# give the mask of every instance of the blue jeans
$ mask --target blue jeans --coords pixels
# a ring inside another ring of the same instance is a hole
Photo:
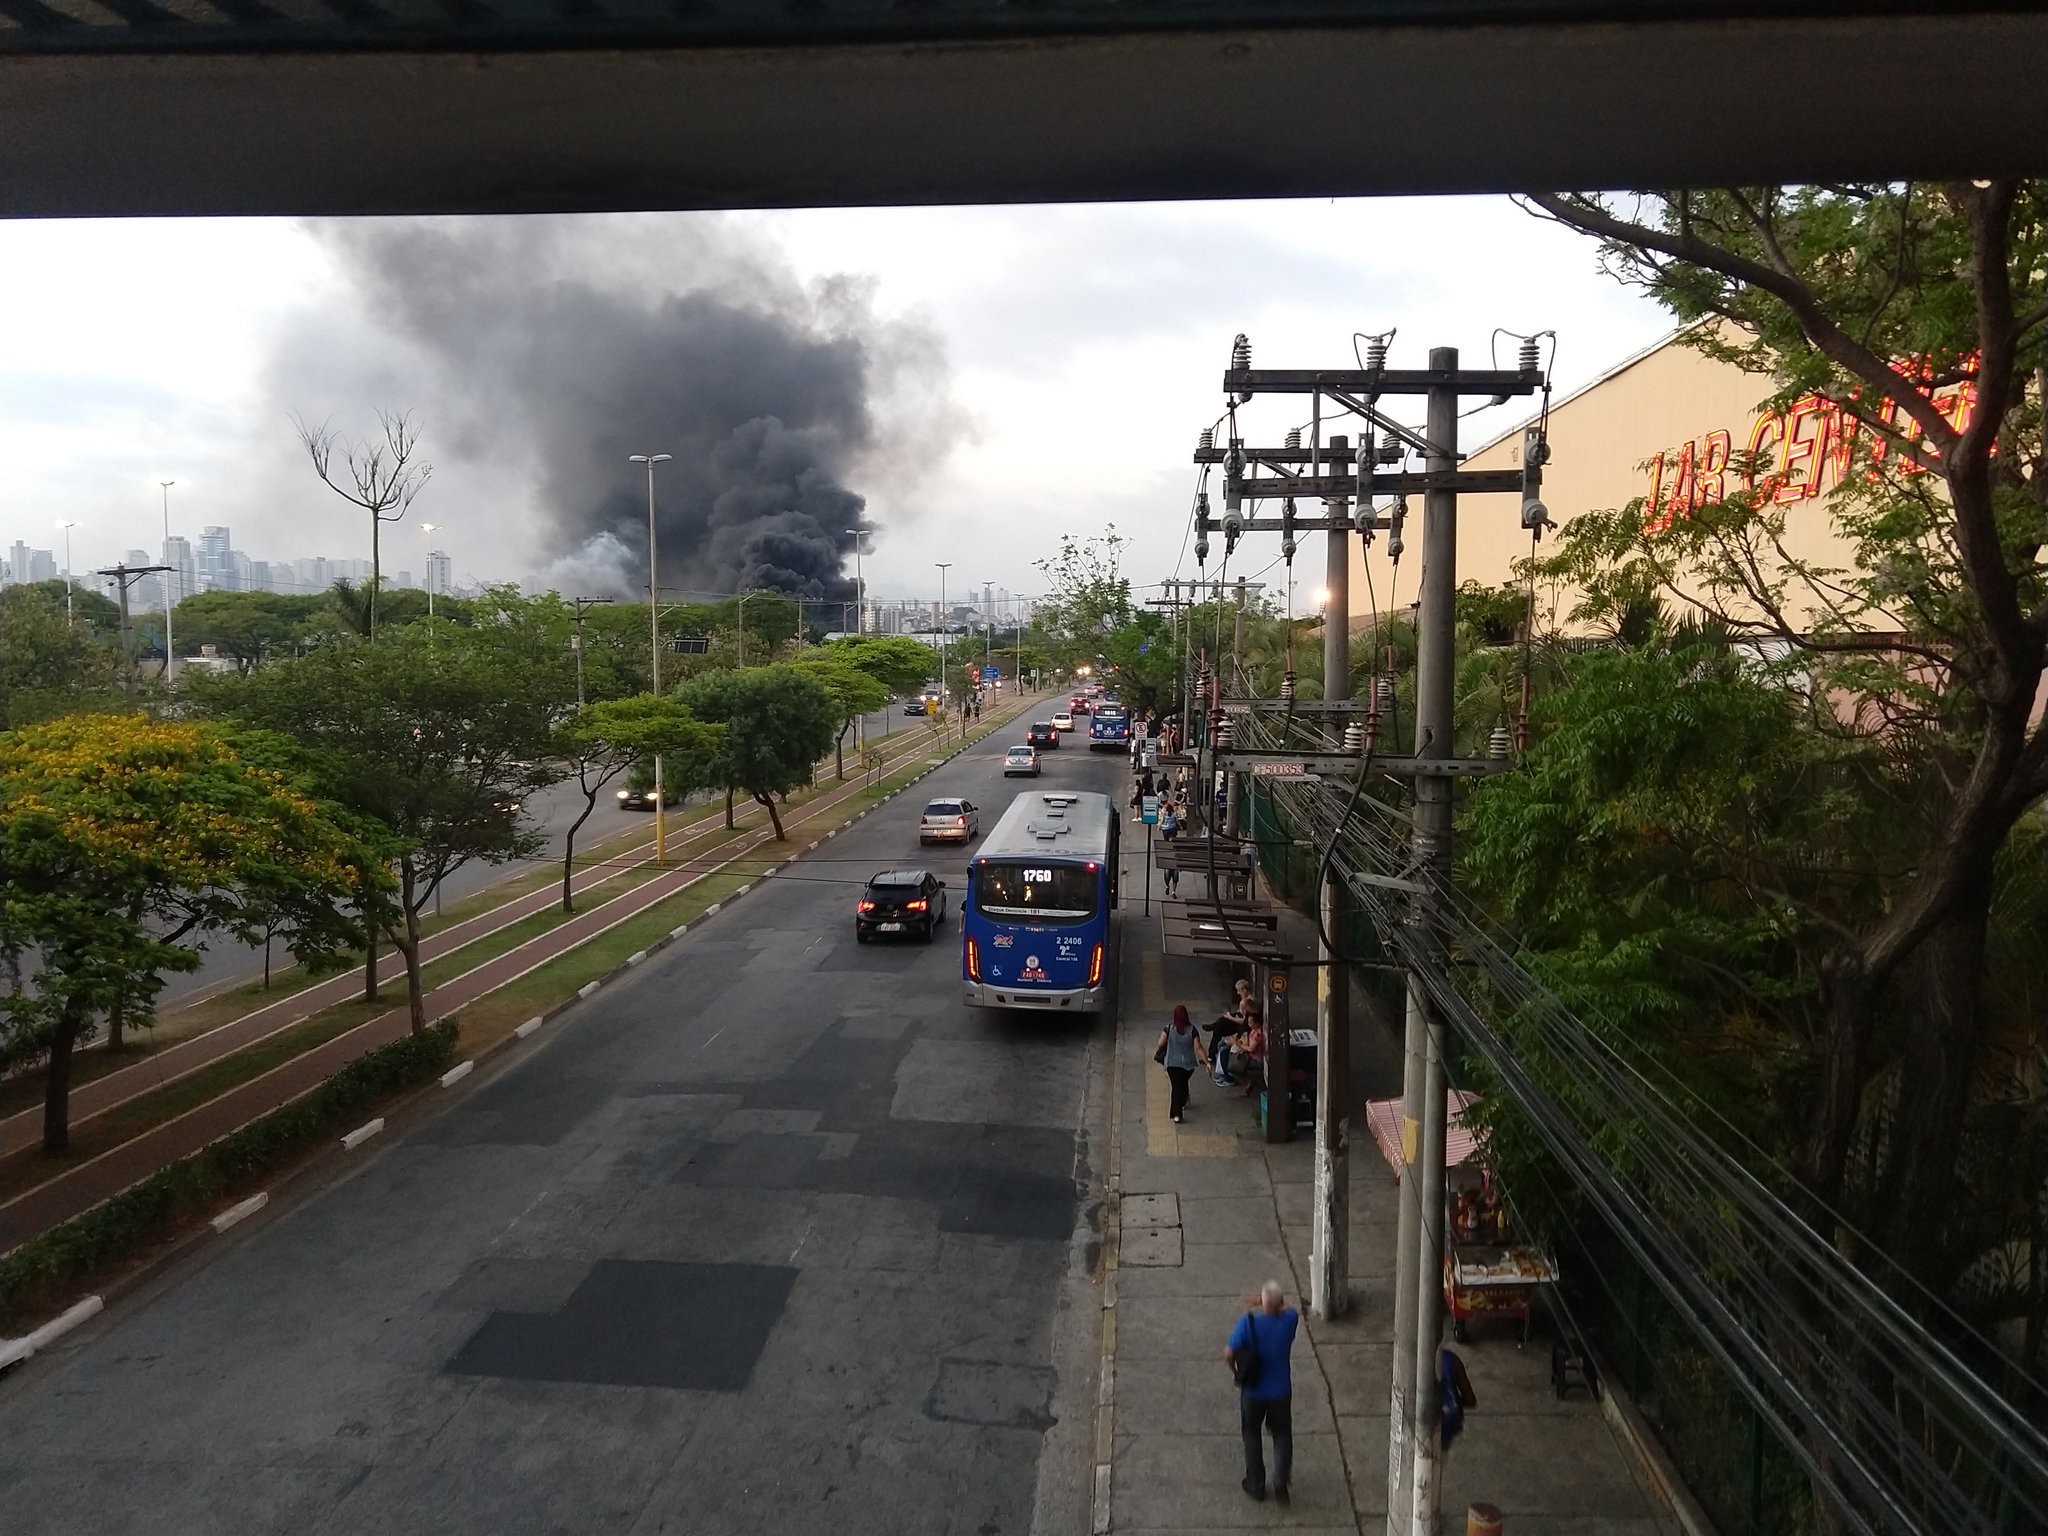
[[[1289,1485],[1292,1455],[1291,1396],[1269,1399],[1256,1398],[1241,1393],[1241,1427],[1245,1464],[1245,1484],[1250,1491],[1263,1495],[1267,1485],[1261,1436],[1262,1429],[1270,1431],[1274,1444],[1273,1488],[1286,1489]]]

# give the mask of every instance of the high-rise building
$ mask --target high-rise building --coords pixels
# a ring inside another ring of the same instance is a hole
[[[433,550],[427,555],[425,586],[428,592],[437,595],[448,595],[452,589],[452,563],[446,551]]]
[[[229,529],[222,526],[207,526],[202,529],[197,552],[197,564],[201,590],[239,590]]]
[[[25,584],[29,579],[29,573],[33,553],[24,541],[17,540],[8,551],[5,585]]]
[[[61,573],[54,551],[39,550],[29,550],[28,582],[42,582],[60,579]]]
[[[129,587],[131,612],[160,611],[163,605],[163,588],[158,575],[153,573],[132,580]],[[155,564],[145,549],[129,549],[124,556],[124,564],[132,569]],[[118,602],[118,591],[110,591],[108,595]]]
[[[299,592],[317,593],[327,588],[332,583],[327,568],[328,562],[322,557],[300,558],[292,563]]]
[[[173,604],[199,591],[195,554],[189,541],[182,536],[166,537],[161,563],[173,567],[164,577],[166,590]]]

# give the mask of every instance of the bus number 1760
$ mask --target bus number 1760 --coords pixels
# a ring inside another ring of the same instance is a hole
[[[1023,871],[1025,882],[1032,884],[1049,884],[1053,879],[1053,871],[1049,869],[1027,869]]]

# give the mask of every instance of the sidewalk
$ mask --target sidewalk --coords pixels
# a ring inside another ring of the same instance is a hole
[[[1200,1536],[1268,1528],[1377,1536],[1385,1522],[1397,1185],[1362,1125],[1362,1101],[1399,1093],[1399,1045],[1362,1014],[1354,1015],[1351,1313],[1329,1325],[1310,1318],[1305,1300],[1312,1206],[1312,1143],[1306,1134],[1271,1148],[1263,1142],[1252,1104],[1198,1076],[1183,1125],[1167,1119],[1167,1081],[1151,1051],[1177,1000],[1204,1026],[1227,999],[1232,972],[1223,964],[1160,954],[1158,918],[1124,918],[1121,1010],[1116,1044],[1120,1078],[1110,1175],[1119,1220],[1106,1269],[1102,1411],[1109,1450],[1108,1530],[1129,1534]],[[1599,1407],[1580,1392],[1561,1404],[1550,1395],[1548,1339],[1540,1322],[1526,1350],[1510,1326],[1475,1327],[1471,1343],[1457,1345],[1479,1398],[1446,1462],[1442,1530],[1463,1533],[1467,1504],[1483,1500],[1502,1509],[1508,1536],[1674,1536],[1677,1528],[1638,1486],[1629,1453],[1615,1441]],[[1250,1294],[1266,1279],[1279,1280],[1304,1316],[1293,1354],[1293,1504],[1254,1503],[1243,1492],[1235,1393],[1221,1359],[1222,1343]],[[1099,1476],[1096,1529],[1104,1529]]]

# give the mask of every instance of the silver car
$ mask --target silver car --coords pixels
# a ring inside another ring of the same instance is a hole
[[[1039,776],[1041,771],[1038,754],[1032,746],[1027,744],[1010,747],[1006,752],[1003,770],[1004,776]]]
[[[955,798],[942,798],[929,801],[920,820],[920,842],[955,841],[965,844],[980,833],[978,810],[971,801]]]

